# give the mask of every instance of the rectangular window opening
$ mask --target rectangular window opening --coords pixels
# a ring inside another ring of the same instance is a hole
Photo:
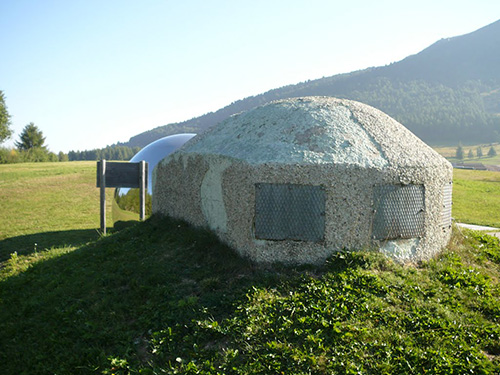
[[[272,240],[294,240],[314,242],[320,242],[324,239],[325,223],[325,191],[322,186],[286,184],[256,183],[255,188],[255,235],[257,239]]]
[[[374,214],[372,232],[374,239],[381,240],[404,239],[423,237],[424,233],[425,205],[424,192],[425,190],[423,185],[382,185],[375,186],[373,199],[374,205]]]

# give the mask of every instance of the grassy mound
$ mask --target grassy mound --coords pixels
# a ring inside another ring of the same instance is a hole
[[[417,266],[401,266],[375,252],[338,253],[322,267],[287,268],[278,266],[265,269],[255,267],[218,242],[211,234],[168,219],[152,218],[146,222],[81,246],[56,248],[24,255],[12,254],[0,271],[0,369],[2,374],[216,374],[281,374],[484,373],[500,373],[500,244],[498,239],[473,232],[455,233],[451,245],[439,258]]]

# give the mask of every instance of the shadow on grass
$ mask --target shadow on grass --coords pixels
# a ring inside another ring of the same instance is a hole
[[[43,232],[7,238],[0,241],[0,263],[10,258],[10,254],[17,252],[18,255],[28,255],[36,251],[42,251],[47,249],[68,246],[73,246],[77,247],[99,238],[100,234],[96,229],[84,229],[80,230],[57,231],[49,232]]]
[[[81,374],[101,372],[110,365],[110,358],[125,358],[136,367],[146,366],[154,360],[150,344],[156,333],[162,335],[171,329],[181,333],[193,326],[192,322],[223,318],[233,315],[238,304],[247,299],[247,295],[257,288],[276,289],[286,279],[288,283],[296,277],[300,278],[306,268],[294,269],[277,266],[266,269],[258,268],[221,243],[211,232],[192,228],[183,222],[153,217],[147,221],[99,239],[70,252],[35,263],[25,271],[0,282],[0,362],[4,367],[3,374],[17,374],[20,368],[31,374],[42,373]],[[96,235],[87,230],[72,234],[82,243]],[[338,265],[331,264],[329,268],[342,269],[349,266],[341,260]],[[33,237],[25,239],[26,244],[38,239]],[[310,272],[322,272],[316,267],[311,267]],[[61,236],[67,240],[69,233],[64,231]],[[171,353],[174,359],[180,354]]]
[[[182,222],[154,217],[144,222],[105,237],[68,252],[47,251],[42,259],[26,268],[22,257],[10,259],[8,266],[24,270],[0,281],[0,366],[2,374],[109,374],[210,373],[221,373],[212,366],[222,364],[231,370],[224,373],[239,373],[238,368],[244,365],[248,374],[289,373],[310,373],[312,361],[302,361],[298,371],[280,371],[297,365],[296,353],[330,359],[331,371],[318,370],[313,373],[347,373],[363,360],[368,373],[408,373],[409,360],[417,373],[442,366],[440,373],[497,373],[500,366],[486,358],[483,353],[495,356],[499,353],[496,321],[478,324],[490,316],[499,316],[490,293],[484,293],[484,298],[472,291],[477,301],[471,306],[494,306],[479,320],[470,320],[467,310],[454,311],[458,302],[464,307],[471,294],[455,294],[456,288],[439,282],[439,272],[432,280],[414,270],[398,266],[377,253],[340,253],[328,260],[325,267],[281,267],[258,268],[221,243],[208,231],[194,229]],[[454,273],[450,263],[442,266],[448,275],[469,276],[462,265]],[[482,346],[462,346],[477,337],[489,337]],[[389,271],[383,280],[380,272],[368,274],[362,271],[371,268]],[[444,295],[451,301],[439,316],[435,314],[443,308]],[[435,355],[438,345],[446,350],[445,357]],[[431,293],[416,288],[422,280]],[[206,372],[196,371],[196,364],[209,368]],[[378,346],[366,347],[367,337]],[[478,365],[485,371],[468,371]],[[468,324],[454,321],[461,316]],[[284,351],[291,346],[301,351]],[[440,341],[443,333],[447,335],[445,341]],[[182,362],[191,358],[191,365]],[[477,282],[489,282],[478,277]],[[470,361],[472,353],[476,362]]]
[[[80,230],[54,231],[50,232],[43,232],[7,238],[0,241],[0,263],[9,259],[12,253],[17,252],[18,255],[29,255],[37,251],[39,252],[49,249],[63,247],[79,247],[95,240],[99,239],[101,235],[99,229],[82,229]],[[107,228],[108,234],[112,234],[127,228],[132,227],[140,222],[137,221],[115,222],[114,228]]]
[[[206,309],[217,316],[230,313],[235,301],[244,297],[253,280],[253,266],[223,245],[209,232],[193,229],[181,222],[155,218],[99,239],[96,230],[89,230],[45,233],[8,239],[0,242],[3,258],[13,251],[24,254],[33,252],[33,243],[37,242],[39,251],[44,246],[87,244],[73,251],[32,264],[28,269],[0,282],[0,361],[3,374],[28,373],[61,373],[84,374],[96,371],[100,373],[109,362],[109,358],[128,356],[135,364],[148,362],[147,340],[153,332],[172,326],[189,323],[192,319],[201,318],[200,311]]]

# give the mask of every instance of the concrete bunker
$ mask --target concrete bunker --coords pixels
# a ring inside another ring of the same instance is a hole
[[[327,97],[306,97],[275,101],[231,117],[191,140],[159,163],[154,172],[153,212],[185,220],[195,226],[210,228],[222,240],[244,256],[260,263],[281,262],[289,264],[320,263],[335,252],[343,249],[354,250],[376,247],[402,261],[415,261],[429,259],[448,243],[451,232],[451,197],[452,165],[396,121],[377,109],[358,102]]]

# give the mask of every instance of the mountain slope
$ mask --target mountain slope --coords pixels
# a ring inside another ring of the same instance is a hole
[[[438,82],[452,86],[464,83],[469,80],[498,81],[500,70],[500,20],[474,32],[461,36],[440,40],[416,55],[410,56],[388,69],[388,75],[394,78],[419,79]]]
[[[333,96],[361,101],[380,109],[401,122],[418,136],[428,143],[455,143],[461,141],[491,142],[500,140],[500,20],[469,34],[440,40],[419,53],[387,66],[368,69],[347,74],[337,75],[275,89],[262,94],[237,101],[217,111],[179,123],[169,124],[134,136],[124,145],[141,147],[161,137],[182,132],[201,132],[234,114],[274,100],[291,97],[315,95]]]

